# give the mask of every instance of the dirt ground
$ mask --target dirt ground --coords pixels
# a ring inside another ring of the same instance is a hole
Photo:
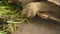
[[[21,24],[18,24],[18,29],[12,34],[60,34],[60,23],[49,20],[47,21],[48,20],[44,20],[40,18],[35,17],[37,18],[33,18],[30,22],[30,24],[25,23]]]

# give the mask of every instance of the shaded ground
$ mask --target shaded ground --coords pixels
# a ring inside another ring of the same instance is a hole
[[[38,18],[34,18],[36,19],[32,19],[30,24],[22,23],[24,24],[18,24],[18,29],[12,34],[60,34],[60,24],[57,24],[58,22],[57,23],[52,21],[48,21]]]

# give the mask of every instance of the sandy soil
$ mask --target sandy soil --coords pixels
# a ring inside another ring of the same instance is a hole
[[[44,20],[40,18],[33,18],[30,22],[30,24],[25,23],[21,24],[18,24],[18,29],[12,34],[60,34],[60,23],[49,20],[47,21],[48,20]]]

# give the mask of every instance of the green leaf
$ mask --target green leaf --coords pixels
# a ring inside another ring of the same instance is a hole
[[[6,32],[2,31],[0,31],[0,34],[6,34]]]

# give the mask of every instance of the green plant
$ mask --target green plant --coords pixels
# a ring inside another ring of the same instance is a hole
[[[20,17],[21,11],[19,7],[20,6],[15,6],[8,4],[6,0],[2,0],[1,2],[0,0],[0,26],[1,30],[0,28],[0,34],[7,34],[7,30],[8,31],[11,33],[16,30],[16,26],[17,28],[16,23],[23,23],[27,21],[28,22],[29,22],[28,19],[23,19]],[[17,9],[17,7],[18,7],[18,8]],[[12,24],[12,25],[11,26],[11,24]]]
[[[0,31],[0,34],[6,34],[8,32]]]

